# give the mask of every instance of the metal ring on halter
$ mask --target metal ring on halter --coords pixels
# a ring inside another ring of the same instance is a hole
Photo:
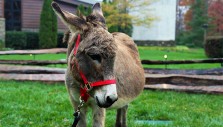
[[[82,89],[86,89],[88,93],[92,88],[91,83],[89,81],[88,83],[81,85]]]
[[[86,85],[85,83],[85,87],[88,92],[92,89],[91,83],[89,81]]]

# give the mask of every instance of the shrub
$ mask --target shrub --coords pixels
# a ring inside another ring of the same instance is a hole
[[[39,34],[35,32],[26,32],[27,40],[27,44],[26,48],[29,49],[38,49],[40,48],[39,44],[40,46],[39,41]],[[55,47],[62,48],[66,48],[67,46],[67,44],[62,42],[63,40],[63,35],[65,34],[61,33],[58,33],[57,36],[57,46]]]
[[[51,4],[52,0],[44,0],[41,14],[40,21],[39,39],[39,44],[40,48],[53,48],[57,46],[57,18],[55,14],[52,9]]]
[[[58,34],[57,41],[57,47],[60,48],[67,48],[67,43],[63,43],[63,39],[64,33],[58,33],[57,36]]]
[[[14,32],[9,31],[5,33],[7,34],[6,35],[5,44],[7,48],[20,49],[25,49],[26,47],[26,34],[24,32],[20,32],[12,31]]]
[[[35,32],[23,32],[20,31],[16,32],[6,32],[6,39],[5,43],[7,48],[18,49],[38,49],[40,48],[39,43],[39,33]],[[62,48],[66,48],[67,46],[67,44],[62,42],[64,33],[58,33],[57,35],[57,39],[58,38],[56,42],[57,42],[57,46],[55,47]],[[0,40],[0,50],[2,46],[4,49],[4,44],[2,40]]]
[[[27,42],[26,48],[29,49],[39,49],[39,37],[38,33],[34,32],[26,32],[26,38],[27,36],[26,44]]]
[[[204,47],[205,49],[205,53],[207,57],[214,58],[219,58],[223,57],[223,36],[211,36],[213,37],[208,37],[206,42],[205,43]]]
[[[0,39],[0,49],[1,51],[4,47],[5,49],[5,44],[3,40]]]
[[[195,33],[197,32],[184,31],[186,32],[183,32],[178,35],[177,34],[176,41],[178,45],[184,45],[191,48],[198,47],[203,47],[203,40],[204,40],[203,36],[204,36],[202,31]]]

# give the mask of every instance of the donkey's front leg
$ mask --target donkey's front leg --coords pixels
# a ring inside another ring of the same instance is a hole
[[[86,119],[87,117],[86,118],[87,109],[87,105],[83,107],[82,107],[80,111],[80,119],[77,125],[77,127],[87,127]],[[78,101],[76,101],[77,99],[79,97],[74,96],[73,94],[75,90],[76,89],[70,88],[68,90],[70,96],[70,100],[73,106],[74,110],[74,113],[78,107],[78,105],[81,103]],[[74,98],[76,97],[76,100]]]
[[[87,107],[82,107],[80,111],[80,119],[78,123],[77,127],[87,127],[87,118],[86,120],[87,116],[86,118],[87,112]]]
[[[116,121],[116,125],[114,126],[119,127],[127,127],[127,123],[126,119],[127,117],[127,113],[128,105],[125,106],[117,110]]]
[[[104,108],[100,108],[96,105],[94,105],[93,107],[92,105],[93,115],[93,127],[104,127],[105,125],[105,116],[106,110]]]

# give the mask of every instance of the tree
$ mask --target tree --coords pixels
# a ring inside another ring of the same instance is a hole
[[[209,34],[214,35],[222,35],[223,33],[223,14],[222,16],[223,8],[223,2],[222,0],[218,0],[216,1],[212,1],[208,9],[208,14],[211,19],[212,19],[211,22],[210,22],[213,27],[211,27],[210,31],[209,29]]]
[[[206,7],[206,1],[202,0],[195,0],[192,3],[191,7],[187,14],[185,16],[186,22],[185,22],[187,26],[186,28],[187,28],[185,32],[183,32],[179,38],[179,44],[184,44],[190,47],[203,47],[204,37],[204,29],[202,28],[203,24],[207,24],[208,20],[207,12]]]
[[[90,6],[86,8],[81,4],[82,5],[79,5],[77,9],[81,12],[81,14],[85,15],[86,16],[90,14],[91,12],[91,7]]]
[[[111,1],[103,0],[103,9],[104,15],[106,19],[106,23],[110,32],[115,32],[120,31],[118,32],[123,32],[131,36],[133,28],[133,25],[143,25],[147,27],[149,26],[154,19],[154,18],[146,12],[149,12],[144,10],[147,10],[143,8],[148,7],[152,0],[139,0],[141,1],[135,0],[115,0]],[[138,12],[138,15],[134,15],[134,12]],[[139,16],[139,14],[142,10],[143,11],[140,15],[142,16]]]
[[[143,25],[147,27],[150,26],[151,22],[155,19],[150,15],[147,15],[149,14],[144,12],[146,11],[142,9],[145,7],[148,7],[152,0],[139,0],[141,1],[135,0],[103,0],[102,8],[103,10],[104,16],[106,20],[106,24],[109,32],[122,32],[128,34],[130,37],[133,31],[133,25]],[[86,16],[90,14],[91,12],[89,6],[87,9],[82,5],[81,4],[78,8],[79,11]],[[140,14],[141,16],[140,18],[139,15],[131,15],[130,12],[135,12],[135,11],[139,12],[141,11],[145,11]]]
[[[190,9],[185,13],[184,18],[185,30],[191,30],[191,25],[190,27],[189,22],[191,22],[193,17],[192,13],[192,9]]]
[[[39,38],[39,42],[40,48],[53,48],[57,46],[57,18],[55,14],[52,9],[51,4],[52,0],[44,0],[42,9],[41,14],[40,21]]]
[[[108,29],[109,32],[122,32],[128,34],[130,36],[131,36],[133,27],[132,24],[130,16],[127,12],[123,12],[119,7],[119,10],[116,2],[108,2],[104,0],[103,3],[103,10],[106,21],[106,22]]]
[[[180,3],[178,3],[182,6],[188,6],[193,4],[195,0],[180,0]]]

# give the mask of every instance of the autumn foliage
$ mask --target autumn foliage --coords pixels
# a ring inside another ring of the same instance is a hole
[[[212,19],[210,23],[214,26],[213,27],[210,31],[209,33],[212,35],[222,35],[223,33],[223,0],[215,0],[217,1],[212,1],[208,9],[208,14],[211,19]]]
[[[190,8],[184,15],[184,21],[183,21],[185,25],[185,30],[191,30],[191,27],[188,25],[189,23],[192,19],[192,9]],[[179,2],[179,6],[191,6],[194,2],[194,0],[180,0]]]
[[[191,30],[191,26],[188,25],[189,23],[192,19],[192,9],[189,9],[184,16],[184,22],[186,31],[187,30]]]
[[[192,5],[193,4],[195,0],[180,0],[179,5],[181,6],[185,6]]]

